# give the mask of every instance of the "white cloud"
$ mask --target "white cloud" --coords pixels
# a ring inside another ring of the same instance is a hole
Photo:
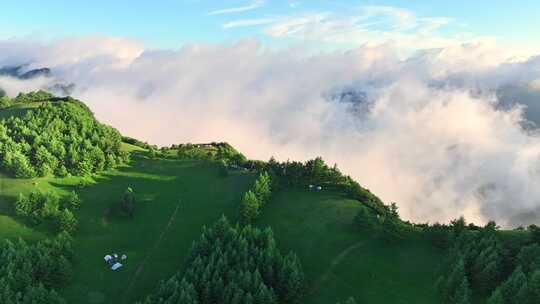
[[[417,18],[414,13],[408,10],[390,6],[365,6],[360,8],[361,14],[360,13],[361,19],[368,19],[380,17],[389,18],[393,29],[398,30],[404,30],[416,27],[417,25]]]
[[[223,23],[223,28],[229,29],[230,28],[243,27],[247,26],[264,25],[269,24],[275,22],[276,19],[270,18],[262,18],[258,19],[251,19],[239,20],[228,22],[224,24]]]
[[[530,88],[534,89],[532,90],[540,91],[540,78],[535,80],[534,80],[529,83]]]
[[[264,5],[266,1],[264,0],[257,0],[247,5],[238,7],[234,7],[223,9],[215,10],[208,13],[208,15],[218,15],[225,14],[238,13],[253,10],[263,6]]]
[[[28,80],[21,80],[11,77],[0,77],[0,87],[10,96],[15,96],[21,92],[29,92],[34,90],[37,88],[45,88],[49,86],[51,80],[43,77],[39,77],[34,79]]]
[[[360,6],[362,7],[351,8],[345,12],[302,12],[270,18],[239,20],[226,23],[222,27],[229,28],[240,26],[267,25],[261,32],[275,38],[291,38],[300,40],[352,46],[359,46],[365,44],[375,45],[391,42],[399,46],[403,53],[410,55],[414,50],[432,48],[443,48],[453,45],[488,39],[491,37],[479,36],[467,32],[460,26],[459,34],[449,34],[442,31],[444,27],[459,26],[454,23],[452,18],[440,16],[421,17],[409,10],[390,6]]]
[[[394,44],[361,47],[345,52],[318,53],[314,56],[287,50],[269,52],[250,39],[231,46],[194,44],[175,51],[145,50],[137,54],[131,43],[110,45],[107,49],[83,55],[71,50],[58,59],[63,49],[74,50],[80,45],[99,44],[97,40],[80,38],[76,40],[42,44],[0,42],[0,63],[13,58],[39,66],[50,65],[56,77],[78,83],[74,95],[87,103],[100,119],[118,128],[126,134],[158,144],[189,142],[228,141],[252,158],[267,159],[273,155],[280,159],[303,160],[321,155],[388,202],[396,201],[404,218],[416,221],[447,221],[463,214],[479,223],[493,218],[503,225],[527,224],[540,220],[540,138],[532,132],[526,132],[520,126],[523,107],[502,110],[496,106],[495,90],[511,82],[527,83],[540,78],[540,60],[510,61],[499,55],[499,48],[488,41],[417,52],[404,60],[400,59],[400,49]],[[359,99],[354,103],[332,99],[344,90],[356,92]],[[20,88],[12,86],[11,95]],[[5,79],[0,79],[0,86],[6,85]],[[37,88],[43,83],[31,83]]]

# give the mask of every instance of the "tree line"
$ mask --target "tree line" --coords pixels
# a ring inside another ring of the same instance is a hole
[[[316,185],[320,185],[326,188],[346,193],[348,198],[358,200],[378,214],[385,214],[390,212],[390,206],[386,206],[379,198],[363,187],[349,176],[343,174],[337,167],[337,165],[332,166],[328,166],[321,157],[303,162],[293,161],[279,162],[272,158],[266,163],[254,161],[249,163],[249,165],[260,170],[267,170],[272,177],[276,179],[276,185],[284,186],[305,187],[311,184]]]
[[[502,241],[496,223],[492,221],[479,229],[466,225],[465,220],[461,218],[451,222],[451,225],[437,226],[437,234],[442,236],[441,227],[446,227],[449,249],[449,254],[442,268],[442,274],[435,284],[445,303],[465,304],[470,303],[473,293],[483,296],[488,297],[487,304],[527,304],[540,303],[540,245],[532,233],[530,238],[524,242],[508,243]]]
[[[68,283],[72,275],[72,267],[73,253],[71,249],[71,238],[68,233],[60,233],[55,239],[41,241],[31,245],[20,239],[16,241],[4,240],[0,245],[0,303],[7,304],[35,304],[39,303],[56,304],[64,304],[65,302],[54,289]]]
[[[304,274],[299,260],[294,253],[283,255],[277,247],[270,227],[263,230],[249,226],[232,226],[226,218],[222,218],[209,228],[204,228],[201,237],[193,245],[184,269],[169,279],[161,282],[154,294],[148,296],[142,303],[147,304],[209,304],[213,303],[228,304],[262,304],[295,303],[299,300],[304,289]]]
[[[83,103],[73,100],[62,102],[46,102],[35,108],[29,108],[23,116],[11,116],[0,121],[0,169],[14,177],[23,178],[52,175],[58,176],[77,175],[82,176],[114,167],[127,161],[128,154],[120,150],[122,137],[117,130],[97,122],[90,110]],[[24,100],[16,102],[30,102],[43,99],[42,95],[53,96],[48,93],[40,92],[36,93],[21,94],[13,100]]]
[[[188,160],[196,160],[213,161],[223,163],[227,168],[243,166],[247,161],[246,157],[229,144],[225,142],[216,142],[197,144],[188,143],[182,144],[174,144],[169,147],[163,147],[159,148],[154,145],[150,145],[131,138],[124,138],[124,141],[128,143],[133,144],[148,150],[150,156],[153,157]]]

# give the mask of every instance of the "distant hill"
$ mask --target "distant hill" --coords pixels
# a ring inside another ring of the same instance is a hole
[[[17,66],[12,66],[4,67],[0,68],[0,76],[7,76],[17,78],[22,80],[26,80],[35,78],[40,77],[49,77],[51,74],[51,70],[47,67],[32,69],[27,70],[27,65],[21,65]]]
[[[22,64],[24,65],[8,66],[0,67],[0,77],[10,77],[21,80],[30,80],[35,79],[40,77],[44,77],[49,78],[53,76],[51,69],[47,67],[43,67],[32,69],[28,68],[29,64]],[[70,95],[73,91],[76,84],[59,82],[42,89],[46,89],[59,95],[66,96]],[[0,87],[0,97],[6,94]]]

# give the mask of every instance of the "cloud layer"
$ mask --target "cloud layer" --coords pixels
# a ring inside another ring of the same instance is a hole
[[[540,220],[540,139],[532,129],[523,129],[523,107],[513,99],[502,108],[498,90],[510,86],[537,88],[540,77],[540,59],[520,61],[501,57],[495,45],[483,43],[450,46],[445,48],[420,51],[406,58],[401,58],[396,47],[389,44],[363,47],[348,51],[309,55],[299,50],[268,51],[253,40],[245,40],[233,45],[192,44],[177,50],[148,50],[131,40],[103,37],[87,37],[61,40],[51,43],[38,43],[27,40],[0,41],[0,64],[31,63],[32,67],[49,66],[56,77],[29,82],[0,78],[0,85],[10,94],[63,81],[77,83],[73,96],[85,100],[100,119],[118,128],[125,134],[162,145],[185,142],[228,141],[252,158],[268,159],[271,155],[283,160],[290,159],[303,160],[320,155],[352,176],[387,202],[396,201],[404,218],[422,222],[447,221],[462,215],[478,223],[493,219],[504,225],[528,224]]]

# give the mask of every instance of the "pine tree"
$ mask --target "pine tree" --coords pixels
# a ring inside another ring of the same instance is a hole
[[[466,275],[464,261],[461,256],[457,261],[447,279],[443,289],[443,296],[448,300],[452,300],[455,296],[458,290],[466,279]]]
[[[124,193],[123,197],[121,201],[121,209],[127,214],[131,217],[133,217],[134,216],[136,200],[135,199],[135,195],[133,189],[129,186]]]
[[[65,231],[71,234],[72,233],[74,232],[78,224],[78,221],[72,212],[68,209],[65,209],[59,213],[59,231]]]
[[[538,269],[531,274],[529,281],[530,299],[531,303],[540,303],[540,269]]]
[[[453,298],[453,303],[460,304],[470,304],[471,302],[471,292],[468,281],[466,277],[464,277],[458,288],[455,292]]]
[[[241,203],[240,210],[240,214],[242,222],[246,224],[253,222],[257,217],[259,215],[260,203],[256,195],[251,191],[245,192],[245,194]]]
[[[81,204],[81,200],[75,191],[71,191],[66,197],[62,199],[62,207],[64,208],[77,209],[79,208]]]
[[[260,202],[262,206],[263,205],[267,202],[271,194],[271,182],[269,174],[266,172],[262,172],[259,176],[256,181],[254,186],[254,190],[253,190]]]
[[[520,304],[517,300],[518,295],[523,286],[525,286],[527,282],[527,278],[523,272],[521,267],[518,267],[506,281],[501,285],[501,290],[503,297],[508,304]]]
[[[506,303],[499,288],[497,288],[491,295],[488,300],[487,303],[488,304],[504,304]]]
[[[532,244],[521,249],[517,257],[517,264],[522,267],[525,274],[529,273],[535,269],[540,269],[540,244]]]

